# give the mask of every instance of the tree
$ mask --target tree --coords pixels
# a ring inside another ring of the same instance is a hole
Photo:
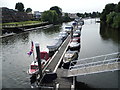
[[[116,4],[112,3],[108,4],[105,6],[105,9],[103,9],[102,14],[100,19],[102,20],[100,21],[106,22],[106,18],[109,13],[115,11],[116,7]]]
[[[27,13],[32,12],[32,9],[31,8],[27,8],[26,11]]]
[[[113,24],[113,19],[116,15],[116,13],[114,12],[112,12],[107,15],[107,20],[106,21],[109,27],[110,25],[111,27],[112,22]]]
[[[79,17],[83,17],[83,15],[84,14],[80,13],[75,14]]]
[[[56,11],[52,10],[47,10],[49,11],[44,11],[41,17],[41,20],[46,22],[47,20],[50,24],[51,23],[55,24],[58,20],[58,13],[57,15]]]
[[[64,13],[66,14],[62,17],[63,20],[61,21],[66,22],[71,21],[70,16],[69,18],[68,13]]]
[[[57,6],[54,6],[49,9],[51,10],[55,10],[57,12],[58,16],[60,16],[61,18],[62,14],[62,9],[61,8]]]
[[[16,9],[21,12],[24,12],[24,7],[23,3],[19,2],[17,4],[16,2],[15,9]]]
[[[105,6],[105,10],[104,8],[103,11],[101,15],[101,19],[102,23],[103,23],[109,27],[112,28],[110,27],[117,29],[119,29],[120,27],[120,2],[117,4],[112,4],[114,3],[108,4]]]
[[[120,13],[116,14],[116,15],[113,19],[112,29],[113,28],[115,28],[120,30]]]
[[[120,2],[118,2],[118,4],[116,6],[116,12],[120,13]]]

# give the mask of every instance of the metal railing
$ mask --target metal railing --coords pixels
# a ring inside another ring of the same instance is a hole
[[[101,65],[105,64],[103,65],[107,64],[107,65],[112,63],[116,63],[120,61],[120,58],[115,58],[113,59],[112,59],[100,61],[89,63],[83,64],[72,66],[71,65],[69,69],[71,70],[72,69],[77,69],[80,68],[78,69],[86,67],[91,67]]]
[[[70,72],[71,74],[72,76],[80,75],[83,75],[87,73],[87,74],[99,72],[110,71],[119,70],[120,68],[118,64],[120,63],[120,52],[115,53],[109,54],[97,56],[89,58],[81,59],[76,61],[72,61],[69,68],[68,72]],[[72,74],[73,73],[74,73],[73,75]],[[68,76],[70,76],[69,74]]]

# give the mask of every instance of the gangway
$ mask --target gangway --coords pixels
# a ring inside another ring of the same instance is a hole
[[[82,59],[74,61],[71,62],[69,69],[66,73],[67,73],[66,76],[67,77],[77,76],[80,75],[84,75],[96,73],[111,71],[120,70],[120,52],[115,52],[117,53],[114,53],[103,55],[93,57],[89,58]]]

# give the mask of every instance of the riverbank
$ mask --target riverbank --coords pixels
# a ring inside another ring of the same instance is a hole
[[[25,32],[34,30],[39,29],[46,29],[51,27],[52,26],[54,25],[52,24],[47,24],[49,25],[45,24],[47,25],[43,25],[36,27],[26,29],[24,28],[23,30],[19,28],[18,29],[14,28],[10,29],[3,29],[5,30],[9,30],[9,31],[4,33],[2,32],[3,33],[1,37],[0,35],[0,39],[1,38],[12,36],[16,34],[22,33]],[[15,31],[16,30],[18,31]]]
[[[48,22],[44,22],[32,23],[27,24],[29,23],[23,23],[19,22],[19,24],[14,24],[16,23],[12,24],[3,24],[2,27],[2,34],[14,32],[12,33],[20,33],[26,31],[25,29],[36,28],[34,27],[39,27],[47,25],[49,25],[49,23]],[[20,23],[21,23],[21,24],[20,25]]]

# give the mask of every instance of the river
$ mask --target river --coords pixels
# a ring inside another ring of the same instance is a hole
[[[100,29],[100,25],[99,23],[95,23],[95,19],[88,19],[90,20],[85,20],[85,24],[82,29],[81,40],[81,49],[79,55],[79,59],[83,58],[87,58],[101,55],[108,54],[116,52],[119,52],[120,40],[119,36],[120,32],[116,30],[111,30],[113,29],[106,30],[105,28]],[[119,82],[120,78],[119,79],[120,73],[120,71],[115,71],[113,72],[106,72],[93,74],[87,75],[77,76],[77,78],[76,78],[78,82],[81,82],[87,85],[89,86],[87,87],[96,88],[118,88],[118,87],[120,88]]]
[[[2,53],[1,57],[2,59],[2,88],[30,88],[30,84],[29,80],[30,76],[27,73],[28,68],[33,59],[33,57],[27,55],[27,52],[29,52],[31,47],[31,41],[35,42],[39,42],[41,51],[47,51],[49,50],[45,47],[49,44],[52,43],[53,39],[53,38],[57,37],[60,31],[63,31],[65,25],[71,25],[71,21],[70,23],[64,23],[61,25],[53,26],[49,28],[45,29],[36,29],[36,30],[23,33],[14,35],[15,36],[6,37],[2,39],[2,51],[0,50]],[[79,55],[79,59],[84,58],[90,57],[98,55],[108,54],[111,53],[118,52],[118,45],[119,47],[118,38],[118,33],[119,32],[115,31],[112,33],[104,33],[104,31],[101,35],[100,30],[100,25],[99,23],[95,23],[95,19],[86,19],[85,21],[85,25],[83,25],[81,33],[81,49]],[[77,77],[77,80],[80,81],[79,77]],[[105,35],[102,35],[103,34]]]

